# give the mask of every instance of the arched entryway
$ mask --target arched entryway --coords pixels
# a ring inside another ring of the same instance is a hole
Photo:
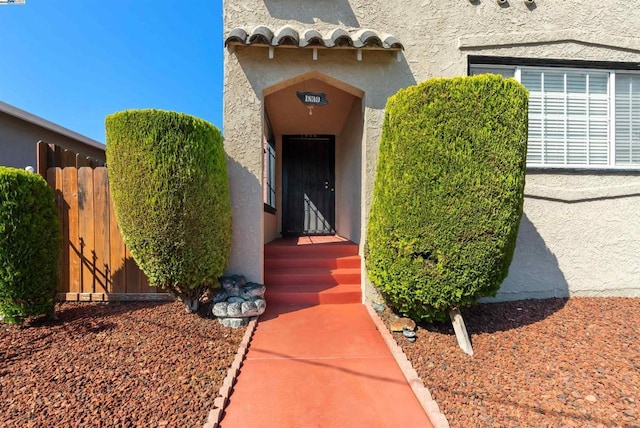
[[[363,129],[363,91],[319,72],[310,72],[274,85],[263,91],[264,107],[263,133],[264,137],[264,163],[263,184],[265,204],[264,225],[264,243],[283,236],[338,235],[358,244],[361,238],[362,151]]]

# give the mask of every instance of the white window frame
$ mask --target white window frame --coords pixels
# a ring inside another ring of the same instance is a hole
[[[606,69],[582,67],[560,66],[552,67],[548,66],[526,65],[522,66],[518,65],[513,65],[482,63],[472,64],[468,67],[470,72],[475,68],[491,68],[498,69],[513,70],[514,74],[514,79],[521,83],[522,71],[528,69],[545,72],[550,71],[575,71],[582,72],[603,73],[608,74],[608,99],[607,114],[609,127],[608,128],[608,143],[607,164],[598,165],[590,164],[570,164],[566,163],[560,164],[532,163],[527,162],[527,168],[538,169],[565,169],[588,170],[640,170],[640,163],[634,164],[615,164],[616,160],[616,152],[615,129],[616,76],[617,74],[634,75],[640,77],[640,73],[632,70],[614,69]]]

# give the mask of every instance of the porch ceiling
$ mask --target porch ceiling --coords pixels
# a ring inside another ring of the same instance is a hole
[[[314,78],[296,83],[265,96],[265,107],[274,133],[281,135],[326,134],[337,135],[341,134],[351,107],[356,97],[323,81]],[[314,106],[311,110],[298,99],[296,92],[316,92],[325,93],[329,105],[319,106]]]

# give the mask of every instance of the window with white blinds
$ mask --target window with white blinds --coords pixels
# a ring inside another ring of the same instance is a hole
[[[615,78],[615,162],[619,165],[640,165],[640,75],[624,74],[618,73]]]
[[[493,73],[516,78],[529,90],[529,133],[527,159],[527,166],[556,167],[623,168],[640,167],[640,74],[618,72],[611,70],[589,70],[585,69],[479,65],[470,67],[471,74]]]

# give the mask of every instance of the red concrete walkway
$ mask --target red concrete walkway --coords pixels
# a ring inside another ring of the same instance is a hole
[[[267,288],[267,311],[261,316],[220,426],[226,428],[294,428],[321,427],[325,428],[392,427],[406,428],[433,427],[364,306],[360,302],[359,279],[351,272],[360,264],[356,245],[341,238],[323,237],[281,241],[266,246],[265,281]]]
[[[337,304],[305,307],[270,306],[260,320],[221,424],[225,428],[266,427],[324,427],[400,427],[407,428],[432,426],[422,407],[416,398],[366,310],[362,304]]]

